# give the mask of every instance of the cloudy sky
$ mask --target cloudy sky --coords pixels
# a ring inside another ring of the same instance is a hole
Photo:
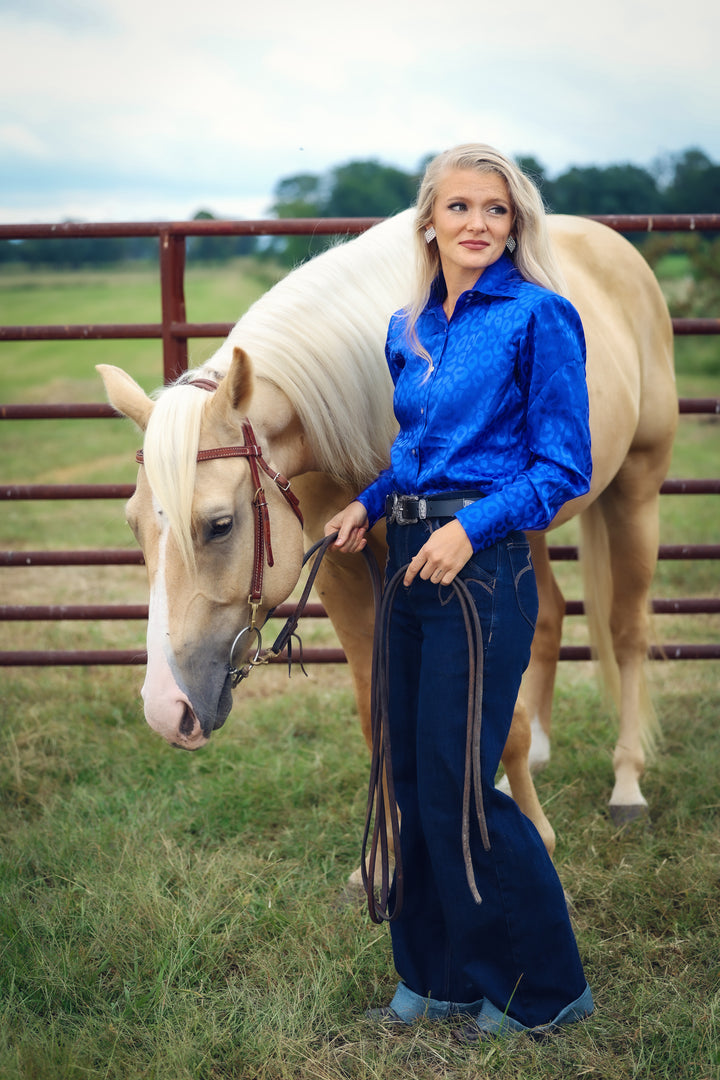
[[[425,155],[463,141],[487,141],[512,154],[534,154],[552,175],[573,164],[650,163],[659,156],[698,146],[720,161],[720,79],[717,56],[720,28],[719,0],[605,0],[598,5],[567,0],[321,0],[63,0],[0,0],[0,221],[187,219],[202,207],[221,217],[257,217],[266,214],[277,180],[301,172],[319,173],[339,163],[369,158],[412,170]]]

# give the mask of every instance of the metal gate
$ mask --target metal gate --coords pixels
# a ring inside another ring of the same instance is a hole
[[[163,380],[170,382],[187,369],[189,338],[225,338],[234,323],[188,323],[185,299],[186,238],[194,236],[324,235],[360,233],[381,219],[374,218],[308,219],[230,222],[213,220],[178,223],[139,223],[32,225],[0,225],[0,239],[79,237],[158,237],[162,323],[59,326],[0,326],[0,341],[123,339],[155,338],[163,341]],[[146,619],[147,605],[100,604],[96,605],[0,605],[0,621]],[[0,551],[0,566],[113,566],[142,564],[142,553],[136,550],[42,550]],[[0,652],[0,666],[144,664],[146,653],[136,650],[21,650]],[[2,486],[1,495],[6,500],[63,499],[128,499],[135,488],[126,484],[15,484]],[[720,231],[720,214],[697,215],[595,216],[597,220],[621,232]],[[108,404],[0,405],[0,420],[69,418],[106,419],[117,416]],[[653,610],[658,613],[720,614],[720,597],[701,598],[653,599]],[[720,644],[676,644],[650,653],[656,659],[720,659]],[[720,559],[720,544],[660,545],[660,560]],[[720,494],[720,478],[666,480],[661,490],[664,495]],[[673,319],[674,334],[720,334],[720,318]],[[720,414],[720,398],[679,399],[680,414]],[[303,659],[310,663],[344,662],[344,653],[338,648],[306,648]],[[567,660],[590,660],[589,646],[562,646],[559,658]],[[550,546],[550,557],[557,562],[578,559],[577,547]],[[582,601],[567,601],[566,614],[583,614]],[[321,604],[310,604],[306,612],[308,617],[324,616]],[[285,618],[291,605],[281,605],[275,615]]]

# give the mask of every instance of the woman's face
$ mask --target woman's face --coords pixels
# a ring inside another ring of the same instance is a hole
[[[465,288],[471,287],[486,268],[502,256],[514,222],[514,212],[506,182],[497,172],[478,172],[473,169],[451,169],[441,175],[430,223],[434,225],[443,272],[449,288],[456,283]]]

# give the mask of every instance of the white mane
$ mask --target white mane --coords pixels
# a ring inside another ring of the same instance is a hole
[[[150,488],[165,513],[184,560],[188,566],[194,565],[194,551],[191,532],[192,505],[195,482],[197,453],[199,441],[202,411],[210,396],[188,386],[177,385],[158,392],[156,403],[149,420],[144,437],[144,466]]]
[[[257,301],[237,323],[224,343],[203,367],[226,375],[236,344],[248,353],[258,377],[271,381],[289,397],[310,440],[322,470],[359,491],[387,464],[396,424],[392,409],[392,386],[384,355],[384,346],[390,315],[409,301],[414,269],[412,235],[412,209],[377,225],[356,238],[332,248],[290,273]]]
[[[384,355],[384,344],[390,315],[409,300],[413,273],[412,210],[383,222],[346,243],[335,246],[296,269],[267,292],[242,316],[218,351],[192,374],[226,376],[235,344],[248,352],[257,377],[270,381],[286,394],[300,419],[322,470],[358,492],[387,465],[396,424],[392,408],[392,385]],[[165,512],[186,561],[192,565],[191,513],[201,416],[209,396],[179,383],[160,391],[144,436],[145,464],[149,485]]]

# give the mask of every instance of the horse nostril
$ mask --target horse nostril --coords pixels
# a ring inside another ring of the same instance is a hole
[[[195,726],[195,716],[190,706],[186,704],[184,708],[183,715],[179,727],[180,734],[187,736],[191,735]]]

